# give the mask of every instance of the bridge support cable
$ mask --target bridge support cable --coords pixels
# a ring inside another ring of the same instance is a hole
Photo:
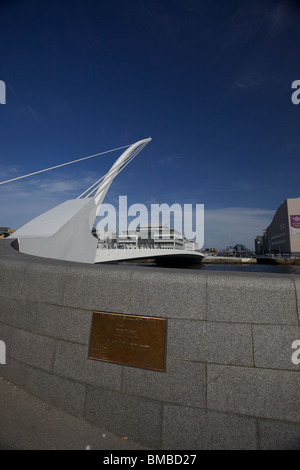
[[[4,181],[0,182],[0,186],[1,185],[29,177],[34,175],[53,170],[58,168],[89,159],[94,158],[99,156],[119,150],[130,147],[131,144],[124,146],[110,150],[102,152],[92,155],[84,157],[68,162],[51,167],[34,172],[21,176]]]

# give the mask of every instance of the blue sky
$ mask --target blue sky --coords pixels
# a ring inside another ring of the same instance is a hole
[[[0,181],[124,145],[152,136],[152,140],[115,181],[107,196],[106,202],[116,203],[119,195],[127,195],[129,203],[205,204],[205,247],[223,248],[239,242],[253,249],[253,240],[270,222],[281,201],[288,197],[299,197],[300,149],[300,107],[292,103],[292,82],[300,79],[299,53],[300,39],[300,9],[296,1],[142,0],[9,0],[0,2],[0,79],[6,83],[6,105],[0,105]],[[67,199],[74,198],[106,172],[121,152],[83,162],[0,187],[0,225],[18,228],[34,217]]]

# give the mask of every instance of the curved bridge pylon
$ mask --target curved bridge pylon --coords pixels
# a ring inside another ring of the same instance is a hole
[[[18,239],[20,252],[43,257],[56,259],[89,263],[94,263],[96,255],[98,241],[91,233],[97,213],[114,179],[135,157],[152,139],[148,138],[139,141],[129,146],[116,161],[107,174],[101,178],[76,199],[68,200],[39,216],[26,224],[14,233],[10,238]]]

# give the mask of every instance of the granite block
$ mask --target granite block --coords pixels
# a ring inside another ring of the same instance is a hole
[[[265,369],[230,366],[207,365],[207,407],[210,409],[218,410],[259,417],[284,420],[294,422],[300,422],[299,379],[299,371],[289,371]]]
[[[6,258],[1,257],[0,283],[0,294],[3,295],[19,296],[22,292],[25,274],[26,270],[28,266],[26,262],[16,259],[13,260],[13,263],[9,256]],[[12,254],[14,251],[12,248]],[[3,243],[3,240],[0,241]]]
[[[12,327],[9,325],[4,324],[0,322],[0,340],[5,342],[6,350],[6,355],[9,355],[11,347],[11,343],[13,334],[13,327]]]
[[[39,262],[28,265],[24,279],[24,283],[22,293],[24,297],[43,302],[62,305],[63,294],[67,279],[66,278],[67,269],[63,266],[53,264],[47,259],[38,258]]]
[[[112,266],[91,265],[93,266],[79,268],[78,266],[69,269],[65,272],[66,280],[66,286],[63,301],[64,306],[83,309],[119,313],[128,313],[129,305],[129,286],[131,271]]]
[[[241,365],[253,365],[252,334],[250,325],[229,323],[185,320],[179,320],[171,319],[168,323],[168,356],[191,361],[198,361],[208,363],[232,364]]]
[[[293,280],[295,287],[296,299],[298,315],[298,321],[300,326],[300,280],[298,276],[294,276],[293,279]]]
[[[207,319],[211,321],[224,321],[269,324],[298,324],[297,311],[295,296],[295,290],[293,281],[290,277],[273,274],[266,275],[258,273],[225,273],[210,272],[208,276],[207,287],[208,315]]]
[[[4,296],[2,302],[0,309],[0,318],[4,323],[24,329],[30,330],[34,330],[36,321],[37,309],[37,302],[31,300],[27,298],[11,297]]]
[[[162,404],[155,401],[111,391],[102,390],[92,387],[88,387],[86,402],[86,419],[112,432],[118,436],[131,439],[141,443],[151,448],[160,448],[161,438]]]
[[[25,364],[14,359],[8,356],[7,356],[5,365],[0,365],[0,376],[15,384],[20,387],[24,387],[28,370],[30,367]]]
[[[56,342],[54,339],[29,332],[24,330],[14,329],[14,331],[11,346],[10,356],[17,360],[25,363],[34,367],[37,367],[41,369],[51,371],[53,366],[53,361]]]
[[[121,388],[122,366],[119,365],[101,361],[88,359],[88,346],[61,341],[59,341],[56,350],[53,374],[83,383],[90,384],[113,390],[120,390]]]
[[[185,318],[206,319],[206,277],[200,273],[186,270],[160,268],[153,268],[142,271],[134,271],[132,275],[130,294],[130,313],[134,314],[174,318]]]
[[[84,410],[86,386],[82,384],[61,378],[37,369],[32,369],[27,373],[26,388],[29,392],[54,405],[65,410],[70,413],[77,416],[83,416]]]
[[[35,329],[38,333],[60,339],[83,344],[88,344],[91,328],[92,312],[73,308],[70,308],[47,304],[39,303],[38,306],[37,316]]]
[[[290,423],[282,421],[267,420],[259,419],[258,422],[259,431],[260,449],[263,450],[300,450],[300,424],[296,423]]]
[[[300,364],[294,364],[291,357],[296,350],[292,347],[292,343],[296,340],[300,340],[300,326],[280,325],[253,325],[254,358],[255,366],[276,369],[285,369],[298,370],[300,374]]]
[[[164,405],[163,422],[163,434],[162,449],[179,450],[254,450],[258,448],[258,441],[256,419],[249,417],[226,413],[221,413],[208,410],[197,409],[189,407],[170,405]]]
[[[194,362],[179,361],[168,359],[167,363],[166,372],[161,372],[129,367],[124,367],[122,389],[122,391],[129,394],[151,398],[155,400],[202,407],[206,407],[206,370],[205,365]]]

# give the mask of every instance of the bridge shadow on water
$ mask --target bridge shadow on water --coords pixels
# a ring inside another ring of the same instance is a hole
[[[206,271],[224,271],[235,272],[262,273],[285,274],[300,274],[300,266],[267,264],[249,264],[245,263],[235,264],[212,264],[206,263],[194,265],[195,266],[180,264],[159,264],[153,261],[145,262],[127,262],[119,262],[114,264],[125,265],[131,265],[145,267],[151,267],[174,268],[185,269],[197,271],[201,272]]]

